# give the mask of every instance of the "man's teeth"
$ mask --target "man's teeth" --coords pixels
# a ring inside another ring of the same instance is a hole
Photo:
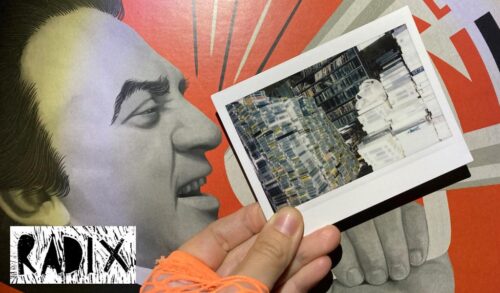
[[[202,185],[206,183],[206,178],[204,177],[197,179],[190,182],[184,186],[180,189],[180,194],[190,194],[188,193],[199,191],[199,189]]]

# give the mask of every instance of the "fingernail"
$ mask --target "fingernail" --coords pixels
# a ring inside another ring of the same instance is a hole
[[[288,211],[285,210],[280,212],[276,215],[276,219],[273,221],[273,225],[276,229],[282,233],[287,236],[291,236],[296,233],[299,227],[299,223],[297,218],[292,212],[288,210]]]
[[[347,279],[351,286],[356,286],[362,283],[363,281],[363,275],[362,275],[360,270],[356,268],[352,268],[348,270],[347,275]]]
[[[423,257],[421,252],[419,251],[421,250],[411,250],[410,253],[410,261],[411,265],[417,266],[423,263]]]
[[[374,285],[378,285],[383,284],[386,280],[387,282],[387,275],[385,271],[381,269],[377,269],[373,271],[372,271],[367,274],[366,278],[369,283]]]
[[[403,279],[407,277],[407,271],[406,267],[401,264],[397,264],[390,267],[390,275],[392,279],[398,281]]]

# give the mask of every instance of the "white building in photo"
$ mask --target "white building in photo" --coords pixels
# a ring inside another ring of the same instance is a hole
[[[376,170],[421,150],[451,136],[450,132],[423,68],[406,27],[403,26],[394,30],[392,34],[400,47],[400,52],[396,51],[387,52],[376,60],[382,68],[380,75],[380,81],[372,79],[366,80],[361,84],[356,105],[358,113],[358,119],[367,135],[358,147],[359,154]]]

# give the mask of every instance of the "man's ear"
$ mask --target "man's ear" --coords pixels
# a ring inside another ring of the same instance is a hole
[[[14,221],[23,225],[37,226],[39,225],[56,226],[69,224],[70,220],[70,215],[63,203],[55,196],[46,196],[42,197],[31,194],[26,194],[23,190],[15,189],[0,191],[0,207],[6,215]],[[44,198],[46,200],[40,200],[40,198]]]

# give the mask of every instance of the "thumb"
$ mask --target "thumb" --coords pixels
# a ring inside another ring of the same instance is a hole
[[[264,227],[258,236],[255,242],[248,252],[246,256],[235,271],[235,274],[251,277],[260,281],[271,289],[293,259],[296,253],[303,235],[303,221],[302,216],[297,209],[289,207],[284,207],[276,213]]]

